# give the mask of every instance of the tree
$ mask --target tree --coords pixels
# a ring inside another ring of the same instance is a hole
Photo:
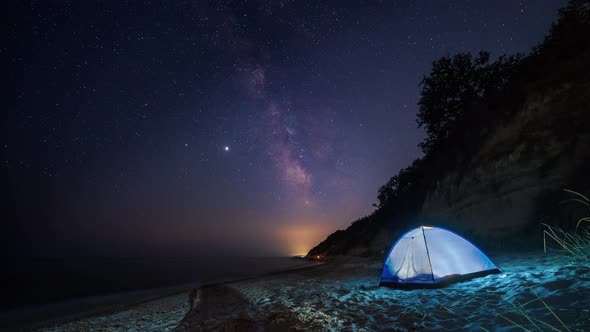
[[[378,190],[378,197],[379,203],[376,207],[381,208],[387,205],[391,206],[393,204],[397,202],[398,203],[402,200],[409,200],[413,199],[413,194],[421,190],[420,184],[423,177],[422,172],[423,159],[417,159],[408,167],[400,170],[398,174],[390,178],[390,180]]]
[[[490,62],[490,53],[481,51],[475,59],[470,53],[459,53],[451,58],[447,57],[434,61],[430,74],[424,77],[420,84],[422,88],[418,104],[419,108],[417,119],[418,126],[426,128],[427,138],[419,145],[426,154],[444,142],[456,128],[457,123],[464,117],[467,112],[477,112],[477,106],[499,95],[508,84],[521,58],[520,56],[500,57],[494,62]]]
[[[582,51],[587,50],[590,46],[590,0],[570,0],[567,5],[559,10],[559,17],[557,21],[553,23],[548,34],[546,35],[543,43],[536,48],[534,53],[539,54],[547,60],[558,60],[575,56]]]

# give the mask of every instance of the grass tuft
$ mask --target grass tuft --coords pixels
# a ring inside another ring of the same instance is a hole
[[[567,232],[556,226],[552,226],[542,223],[547,228],[543,231],[544,251],[547,252],[547,236],[558,244],[559,249],[563,250],[575,258],[584,260],[587,262],[590,255],[590,227],[581,227],[583,223],[590,222],[590,215],[579,219],[576,224],[574,232]],[[571,202],[576,202],[582,204],[590,209],[590,199],[581,193],[567,189],[563,189],[564,191],[573,195],[573,197],[562,202],[562,203]]]
[[[556,320],[562,326],[554,326],[531,315],[526,307],[526,306],[535,301],[530,301],[524,304],[520,304],[517,300],[516,303],[511,303],[514,309],[506,314],[515,314],[522,319],[512,319],[503,314],[498,313],[498,315],[513,325],[518,327],[525,331],[531,331],[531,328],[540,331],[566,331],[571,332],[571,330],[547,304],[546,302],[533,292],[536,297]],[[523,320],[529,324],[528,328],[522,323],[518,323],[517,320]]]
[[[587,261],[590,256],[590,231],[584,230],[579,232],[571,233],[567,232],[556,226],[551,226],[546,224],[542,224],[547,228],[543,231],[544,251],[547,252],[547,236],[558,244],[558,248],[564,251],[575,258]]]
[[[579,203],[585,206],[590,209],[590,199],[584,195],[578,192],[572,190],[566,189],[562,190],[573,195],[574,197],[566,200],[560,203],[575,202]],[[590,216],[585,216],[587,217],[580,218],[576,224],[576,229],[575,227],[576,233],[579,229],[580,225],[584,222],[590,222]]]

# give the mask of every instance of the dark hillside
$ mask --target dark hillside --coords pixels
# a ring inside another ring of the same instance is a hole
[[[378,190],[378,203],[373,213],[354,222],[349,228],[335,232],[310,251],[309,255],[334,255],[338,254],[381,255],[391,246],[393,240],[412,225],[424,223],[446,226],[468,235],[486,247],[501,249],[508,246],[529,247],[537,243],[540,222],[550,221],[568,227],[568,211],[556,205],[565,197],[560,189],[566,187],[583,192],[590,187],[590,177],[587,172],[590,161],[590,37],[590,2],[575,0],[560,10],[558,21],[553,24],[543,43],[524,56],[503,56],[493,61],[488,53],[482,52],[477,55],[459,54],[434,61],[430,74],[420,83],[422,88],[417,123],[426,130],[427,137],[420,145],[426,155],[394,176]]]

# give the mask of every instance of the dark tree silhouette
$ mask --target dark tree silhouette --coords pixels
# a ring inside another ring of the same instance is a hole
[[[526,56],[502,56],[492,62],[489,52],[481,52],[475,56],[463,53],[433,61],[431,72],[419,83],[422,88],[418,105],[417,124],[426,130],[427,136],[420,146],[425,154],[423,158],[415,160],[409,167],[402,169],[378,190],[378,203],[373,205],[377,208],[371,215],[359,219],[344,231],[337,231],[310,251],[310,255],[346,254],[349,248],[369,245],[384,226],[393,231],[400,231],[412,217],[418,215],[427,193],[448,170],[459,165],[450,159],[469,155],[478,149],[486,132],[505,121],[509,121],[511,115],[518,111],[529,95],[543,93],[543,89],[552,89],[577,80],[587,82],[590,69],[590,0],[570,0],[566,6],[559,10],[559,18],[552,26],[542,43]],[[588,128],[587,123],[555,124],[566,136]]]
[[[479,106],[492,98],[497,96],[507,87],[512,75],[520,61],[521,56],[502,56],[494,62],[490,62],[490,54],[486,52],[480,52],[477,57],[464,53],[459,53],[451,58],[445,57],[433,62],[431,73],[421,81],[422,90],[420,96],[417,118],[418,125],[425,128],[428,137],[419,145],[425,153],[429,153],[447,139],[467,112],[477,112]]]
[[[390,180],[378,190],[378,198],[379,202],[378,207],[380,208],[397,204],[401,201],[413,197],[413,193],[420,191],[422,182],[420,181],[423,177],[422,174],[423,168],[422,170],[423,160],[421,159],[417,159],[408,167],[400,170],[398,174],[390,178]]]
[[[553,23],[542,44],[535,48],[534,53],[540,54],[546,61],[553,60],[560,60],[575,56],[581,52],[590,48],[590,0],[570,0],[567,5],[559,10],[559,19]]]

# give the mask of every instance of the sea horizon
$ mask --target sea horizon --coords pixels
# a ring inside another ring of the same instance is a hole
[[[44,312],[52,316],[62,311],[74,309],[78,306],[96,308],[115,305],[122,305],[168,295],[199,287],[205,284],[241,279],[269,273],[290,270],[308,266],[314,264],[307,261],[294,259],[290,256],[218,256],[142,257],[95,257],[81,256],[59,257],[29,257],[25,260],[8,261],[9,280],[14,280],[4,291],[5,295],[0,307],[0,321],[22,318]],[[68,284],[68,289],[59,285]]]

